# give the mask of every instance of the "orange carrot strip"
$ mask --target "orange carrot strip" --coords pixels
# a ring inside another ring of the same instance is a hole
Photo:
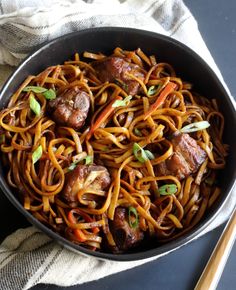
[[[112,106],[116,100],[120,100],[124,99],[120,96],[117,96],[109,103],[98,117],[97,119],[90,129],[90,130],[87,135],[86,138],[88,141],[91,138],[95,130],[99,128],[103,122],[107,119],[114,110],[116,108],[112,107]]]
[[[168,95],[176,88],[176,84],[171,82],[169,82],[161,92],[159,96],[157,97],[156,101],[152,104],[148,110],[144,115],[144,120],[146,120],[159,106],[162,105]]]
[[[78,229],[74,229],[73,231],[75,235],[78,240],[78,241],[83,242],[85,242],[87,239],[83,232],[81,231],[83,230]],[[68,219],[70,223],[75,224],[76,222],[74,215],[73,216],[74,211],[72,209],[68,214]]]
[[[68,219],[71,223],[75,224],[77,222],[74,216],[74,213],[76,213],[80,215],[84,218],[85,221],[91,223],[95,221],[86,213],[79,209],[73,209],[71,210],[70,211],[68,215]],[[78,233],[79,236],[81,236],[81,232],[83,237],[84,236],[87,240],[86,235],[85,236],[81,229],[76,229],[74,230],[79,232],[76,234],[76,237]],[[93,227],[92,230],[93,233],[96,234],[100,231],[98,227]]]

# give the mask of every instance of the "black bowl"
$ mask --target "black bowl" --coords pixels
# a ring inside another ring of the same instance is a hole
[[[0,166],[0,187],[7,197],[13,204],[30,222],[55,240],[74,251],[104,259],[120,261],[125,261],[138,260],[159,255],[175,249],[191,241],[207,227],[216,217],[221,210],[232,190],[235,181],[236,175],[236,136],[233,131],[236,127],[236,119],[235,108],[232,100],[213,71],[209,67],[196,53],[181,43],[171,38],[158,34],[140,30],[125,28],[116,28],[106,27],[86,30],[66,35],[49,42],[25,59],[8,80],[1,92],[0,99],[0,107],[2,108],[6,106],[11,95],[18,87],[28,75],[37,74],[42,71],[48,66],[62,63],[66,60],[71,59],[76,52],[82,52],[86,50],[97,52],[111,53],[114,48],[118,46],[128,50],[133,50],[139,47],[143,49],[147,54],[154,54],[158,57],[158,61],[167,62],[173,65],[177,73],[181,78],[194,84],[195,90],[207,97],[217,99],[221,110],[225,117],[225,128],[224,141],[229,144],[231,149],[226,167],[222,172],[220,176],[220,181],[223,193],[211,209],[200,222],[192,230],[173,241],[162,245],[149,244],[145,248],[139,249],[135,252],[120,255],[98,252],[94,252],[72,243],[51,230],[37,220],[27,211],[23,207],[14,195],[5,178],[4,168]]]

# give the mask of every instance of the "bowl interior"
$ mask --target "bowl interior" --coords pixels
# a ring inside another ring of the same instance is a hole
[[[86,254],[93,255],[100,258],[125,261],[142,259],[161,254],[174,249],[188,242],[204,229],[216,216],[229,194],[235,180],[236,172],[235,166],[236,162],[236,136],[233,132],[233,128],[236,128],[236,116],[233,104],[222,85],[211,69],[207,65],[197,54],[182,44],[170,38],[154,33],[139,30],[124,28],[100,28],[81,31],[61,37],[47,44],[35,52],[21,64],[9,79],[2,90],[0,97],[0,108],[6,107],[10,97],[28,75],[37,74],[49,66],[63,63],[65,60],[72,59],[75,53],[85,51],[111,53],[114,48],[118,46],[124,49],[133,50],[139,47],[148,55],[152,54],[156,55],[158,62],[168,62],[173,66],[178,76],[187,81],[193,83],[196,91],[209,98],[216,98],[220,108],[225,118],[225,125],[224,142],[230,145],[230,156],[227,160],[226,168],[221,172],[219,180],[222,188],[222,194],[215,204],[199,224],[188,233],[172,242],[162,245],[156,245],[151,243],[144,248],[140,249],[133,253],[118,255],[105,253],[93,252],[77,245],[71,243],[55,233],[39,222],[26,211],[24,209],[15,197],[5,180],[4,172],[4,168],[0,167],[0,187],[13,204],[35,225],[59,242],[73,250]]]

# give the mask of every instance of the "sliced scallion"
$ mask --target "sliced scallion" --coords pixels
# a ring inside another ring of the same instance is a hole
[[[149,87],[148,92],[147,91],[148,96],[152,96],[157,92],[161,85],[157,85],[159,86],[153,86]]]
[[[155,158],[154,154],[150,151],[148,150],[144,150],[146,155],[147,155],[147,156],[149,160],[153,160]]]
[[[51,89],[48,90],[44,92],[43,91],[43,96],[48,100],[52,100],[56,98],[56,94],[55,90]]]
[[[79,163],[77,162],[73,162],[73,164],[72,162],[68,168],[69,171],[73,171],[77,165]]]
[[[41,145],[40,144],[34,152],[33,151],[32,158],[33,164],[34,164],[41,158],[43,151],[43,149]]]
[[[134,132],[136,135],[141,137],[142,135],[141,131],[137,128],[136,129],[135,127]]]
[[[47,89],[43,87],[37,86],[26,86],[23,90],[23,92],[27,92],[31,91],[35,93],[43,93],[47,91]]]
[[[129,97],[128,95],[125,99],[121,100],[116,100],[112,105],[112,107],[122,107],[127,106],[132,98],[133,97],[129,95]]]
[[[164,185],[159,188],[158,189],[158,193],[161,195],[171,195],[176,193],[177,191],[177,186],[174,184],[167,184],[165,185]]]
[[[85,158],[85,165],[87,165],[91,164],[93,160],[92,161],[92,156],[87,155]]]
[[[56,98],[56,94],[55,90],[51,89],[47,89],[43,87],[37,86],[26,86],[23,90],[23,92],[32,92],[36,94],[40,94],[42,93],[44,97],[48,100],[52,100]]]
[[[181,133],[189,133],[205,129],[209,127],[210,125],[211,124],[207,121],[198,121],[200,122],[195,122],[185,126],[181,129],[180,130]]]
[[[131,206],[128,209],[128,221],[131,228],[135,228],[137,227],[139,222],[138,215],[136,208],[135,208]]]
[[[30,105],[30,109],[34,112],[36,116],[39,116],[41,111],[41,107],[38,101],[34,98],[33,94],[31,94],[29,99]]]
[[[87,165],[91,164],[93,160],[92,156],[87,155],[86,157],[80,160],[74,162],[69,165],[68,170],[71,171],[72,171],[76,168],[77,164],[83,160],[85,160],[85,165]]]
[[[144,150],[138,143],[134,143],[133,146],[133,153],[135,157],[139,162],[143,163],[147,161],[148,160],[153,159],[155,158],[153,154],[148,150]]]

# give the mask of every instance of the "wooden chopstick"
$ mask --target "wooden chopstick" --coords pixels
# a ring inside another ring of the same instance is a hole
[[[215,290],[217,286],[224,268],[232,248],[236,237],[236,210],[235,208],[215,248],[206,266],[195,287],[194,290]]]

